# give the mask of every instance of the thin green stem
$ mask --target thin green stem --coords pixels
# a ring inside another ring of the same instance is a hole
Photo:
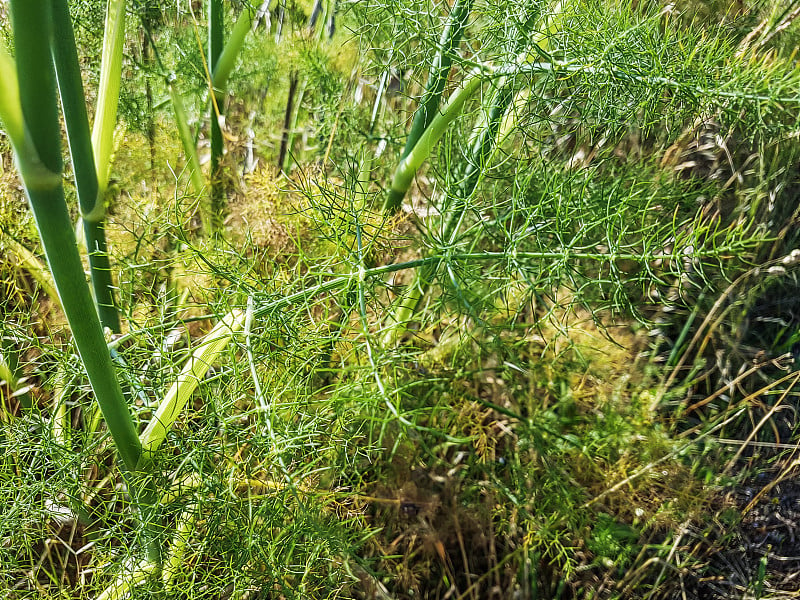
[[[646,253],[616,253],[590,252],[579,249],[566,248],[562,251],[541,252],[456,252],[434,255],[405,262],[386,265],[345,274],[315,285],[305,287],[300,291],[268,301],[255,308],[253,312],[254,317],[258,318],[269,315],[312,297],[349,286],[360,277],[369,278],[379,278],[398,271],[428,267],[438,269],[441,262],[480,261],[510,262],[514,265],[521,265],[526,262],[556,260],[560,262],[578,262],[584,260],[589,260],[604,264],[620,261],[632,261],[642,264],[653,260],[653,256]],[[745,250],[741,245],[735,243],[730,245],[720,244],[710,249],[708,253],[689,255],[687,260],[703,260],[714,257],[718,258],[738,255]]]
[[[223,106],[224,96],[221,90],[216,87],[213,76],[211,76],[210,87],[210,160],[209,185],[211,202],[210,206],[211,214],[210,219],[214,231],[220,230],[222,223],[222,213],[224,209],[224,192],[222,184],[221,161],[224,149],[220,120],[223,114]],[[208,7],[208,56],[207,61],[209,73],[214,73],[223,48],[224,34],[224,17],[222,0],[209,0]]]
[[[194,193],[199,199],[205,194],[206,188],[203,178],[200,162],[194,137],[189,126],[183,101],[174,83],[175,76],[171,74],[168,78],[167,85],[179,135],[187,160],[190,179]],[[204,230],[208,231],[211,223],[207,223],[208,216],[205,211],[200,211]]]
[[[105,230],[105,219],[97,222],[83,220],[83,226],[90,266],[91,281],[96,309],[102,325],[114,333],[121,333],[121,328],[119,316],[114,296],[114,286],[108,252]]]

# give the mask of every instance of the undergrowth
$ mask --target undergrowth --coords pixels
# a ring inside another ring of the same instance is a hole
[[[799,316],[796,299],[796,86],[794,13],[754,3],[731,10],[631,2],[514,3],[476,2],[448,77],[446,97],[479,71],[485,79],[435,145],[396,212],[382,207],[450,8],[440,3],[365,1],[328,4],[340,27],[315,27],[308,2],[279,3],[253,31],[226,99],[224,189],[227,202],[222,228],[210,237],[202,231],[201,206],[169,114],[153,99],[168,92],[164,64],[171,64],[195,94],[186,105],[197,114],[207,102],[201,55],[192,53],[202,18],[162,5],[129,46],[137,89],[131,91],[117,143],[107,223],[115,295],[124,327],[105,339],[138,432],[145,428],[202,337],[233,309],[243,310],[246,323],[210,366],[154,458],[150,484],[160,491],[157,531],[142,526],[135,490],[144,471],[123,471],[43,263],[17,175],[7,170],[0,178],[0,341],[0,586],[6,598],[81,598],[102,596],[116,578],[135,573],[147,535],[167,551],[162,577],[141,576],[130,597],[407,599],[767,597],[793,585],[766,568],[772,552],[756,553],[745,531],[752,508],[793,473]],[[769,465],[781,473],[758,487],[749,478]],[[199,122],[193,131],[204,156],[210,127]],[[81,4],[76,22],[89,29],[97,15]],[[722,583],[727,558],[745,565]],[[410,296],[415,300],[408,319],[393,319]],[[694,19],[707,11],[720,17],[704,27]],[[789,556],[788,537],[768,542]],[[158,57],[145,60],[144,38]]]

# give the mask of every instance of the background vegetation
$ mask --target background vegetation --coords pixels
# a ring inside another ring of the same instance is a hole
[[[9,598],[737,598],[795,597],[800,489],[794,482],[800,309],[798,277],[798,3],[601,0],[550,2],[347,0],[240,2],[19,2],[2,8],[0,228],[0,590]],[[83,260],[65,272],[54,235]],[[55,206],[64,206],[69,227],[42,225]],[[62,34],[71,22],[76,44],[61,48]],[[43,72],[58,82],[49,104]]]

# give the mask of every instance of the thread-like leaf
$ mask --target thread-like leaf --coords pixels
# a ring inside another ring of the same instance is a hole
[[[179,135],[187,161],[187,166],[193,191],[198,198],[202,197],[206,192],[206,187],[204,182],[198,153],[194,137],[189,126],[183,100],[174,83],[174,75],[170,75],[167,85]],[[212,225],[208,222],[209,216],[206,211],[200,211],[204,231],[209,231]]]

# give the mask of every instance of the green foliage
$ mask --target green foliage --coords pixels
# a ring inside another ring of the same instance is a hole
[[[315,2],[273,2],[269,20],[249,35],[226,94],[219,94],[226,154],[218,154],[229,204],[226,226],[214,240],[197,235],[196,209],[203,180],[187,194],[185,164],[206,154],[208,78],[203,64],[206,14],[183,3],[135,3],[128,28],[117,164],[117,197],[107,230],[124,329],[110,341],[95,336],[97,355],[111,360],[135,434],[159,430],[151,463],[121,475],[82,365],[54,305],[21,268],[3,259],[2,351],[11,372],[0,385],[0,505],[12,507],[0,517],[0,585],[22,598],[40,592],[76,598],[131,589],[131,597],[491,597],[588,597],[602,586],[610,598],[670,592],[660,570],[685,558],[682,523],[702,524],[720,470],[717,439],[740,433],[748,418],[757,441],[767,443],[756,397],[726,404],[717,393],[686,436],[665,410],[696,396],[696,376],[735,395],[754,383],[733,381],[759,348],[770,358],[797,345],[796,278],[792,257],[799,73],[792,52],[798,29],[782,8],[744,5],[728,18],[708,3],[574,2],[474,2],[436,113],[415,159],[399,215],[380,210],[440,47],[450,3],[361,0],[338,3],[335,38],[308,24]],[[664,308],[686,316],[667,359],[669,367],[690,362],[692,345],[707,344],[731,363],[724,369],[705,362],[665,375],[649,361],[643,328]],[[82,55],[91,56],[100,27],[92,3],[72,3]],[[4,198],[1,224],[33,248],[31,229]],[[284,133],[297,168],[280,176],[260,165],[275,164]],[[164,101],[170,92],[187,99],[181,139]],[[233,309],[240,318],[204,355],[209,330]],[[446,119],[440,109],[466,80],[473,86]],[[224,4],[229,27],[244,6]],[[71,281],[83,283],[81,264],[74,260]],[[764,566],[750,588],[764,591]],[[4,173],[3,191],[17,184]],[[290,81],[301,89],[290,103]]]

